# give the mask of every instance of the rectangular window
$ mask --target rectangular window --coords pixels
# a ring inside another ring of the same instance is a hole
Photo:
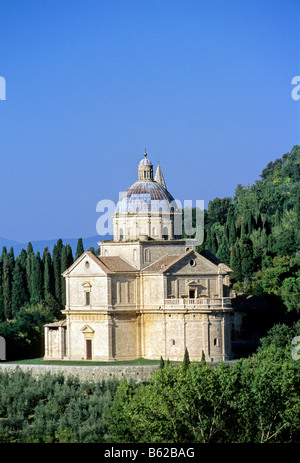
[[[90,305],[90,293],[88,292],[85,293],[86,297],[86,305]]]
[[[92,340],[86,340],[86,358],[87,360],[91,360],[92,358]]]
[[[190,299],[194,299],[195,297],[195,290],[194,289],[190,289],[189,292],[189,297]]]

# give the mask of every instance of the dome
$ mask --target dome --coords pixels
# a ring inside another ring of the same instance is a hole
[[[153,165],[151,161],[147,158],[146,157],[144,158],[140,161],[139,165],[147,165],[151,166]]]
[[[118,202],[116,209],[116,212],[124,213],[129,212],[133,213],[140,212],[172,212],[178,210],[173,196],[161,185],[154,181],[137,181],[125,191]]]

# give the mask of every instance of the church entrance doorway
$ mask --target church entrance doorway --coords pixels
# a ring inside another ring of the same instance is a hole
[[[86,359],[88,360],[92,360],[92,340],[86,340]]]

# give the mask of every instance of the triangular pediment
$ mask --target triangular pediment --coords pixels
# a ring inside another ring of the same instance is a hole
[[[187,282],[188,286],[198,286],[199,284],[197,280],[191,280]]]
[[[218,265],[211,261],[195,251],[191,250],[183,255],[173,263],[166,269],[166,273],[183,274],[193,275],[210,274],[215,275],[219,273]]]
[[[86,251],[67,269],[63,272],[62,276],[66,277],[70,275],[79,276],[99,275],[103,275],[111,273],[109,270],[95,255],[88,251]]]
[[[85,325],[82,329],[81,327],[81,332],[83,332],[85,334],[93,334],[94,332],[94,331],[89,325]]]

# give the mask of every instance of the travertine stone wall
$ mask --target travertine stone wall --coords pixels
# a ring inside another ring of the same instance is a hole
[[[149,380],[158,367],[157,365],[123,366],[75,366],[41,365],[33,365],[0,363],[0,371],[13,371],[19,368],[24,371],[31,371],[34,376],[38,376],[50,372],[54,374],[62,373],[66,376],[77,376],[81,381],[90,380],[98,381],[110,379],[114,377],[120,379],[125,378],[137,381],[142,381]]]
[[[231,324],[226,313],[172,313],[171,311],[166,313],[144,313],[141,320],[142,340],[142,356],[149,359],[166,358],[176,361],[181,361],[184,355],[185,349],[188,349],[190,359],[199,361],[203,350],[207,361],[220,361],[230,359],[231,351],[230,344],[227,340],[230,335]]]
[[[112,344],[113,348],[113,356],[119,360],[128,359],[134,359],[138,357],[137,352],[138,329],[137,328],[137,318],[136,314],[131,312],[125,313],[118,313],[113,316],[113,340]]]

